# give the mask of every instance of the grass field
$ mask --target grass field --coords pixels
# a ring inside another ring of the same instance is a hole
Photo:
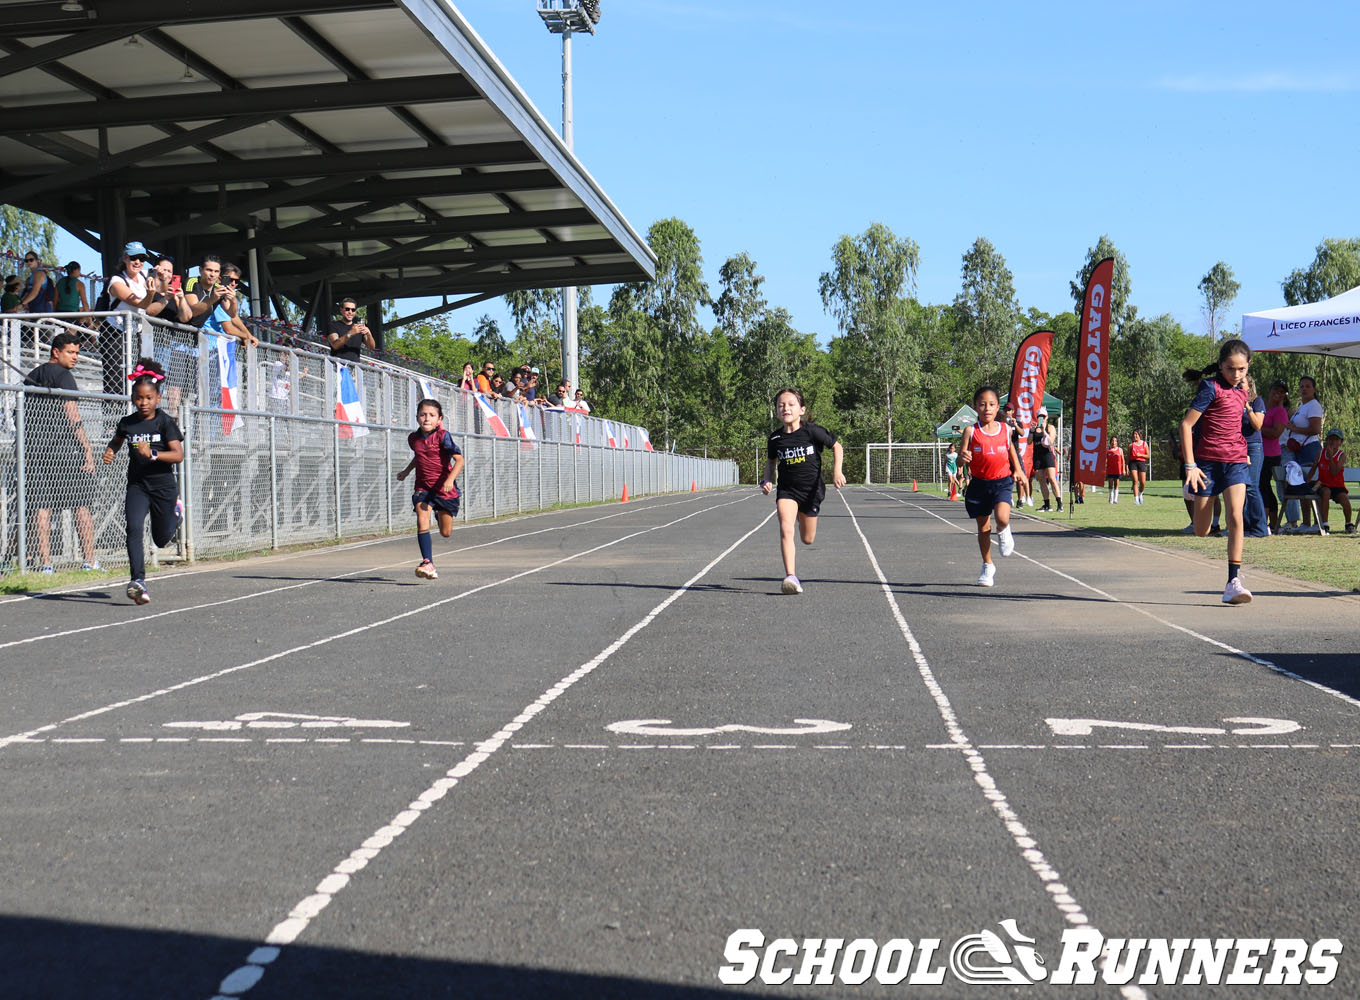
[[[1171,549],[1193,551],[1214,559],[1226,559],[1225,537],[1200,538],[1182,533],[1188,522],[1179,481],[1160,480],[1149,483],[1144,505],[1134,505],[1131,486],[1126,482],[1121,486],[1119,505],[1109,505],[1107,492],[1093,493],[1088,487],[1086,502],[1074,507],[1070,516],[1064,495],[1064,511],[1040,514],[1026,507],[1025,513],[1106,535],[1126,538]],[[1344,522],[1339,507],[1330,512],[1330,524],[1335,533],[1326,537],[1315,535],[1288,535],[1244,539],[1244,574],[1255,568],[1345,591],[1360,591],[1360,535],[1343,535]]]

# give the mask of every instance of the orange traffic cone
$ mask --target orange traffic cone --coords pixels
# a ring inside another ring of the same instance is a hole
[[[919,492],[917,482],[914,478],[912,485],[912,492]]]
[[[697,481],[692,479],[691,488],[691,492],[697,492]]]
[[[957,484],[951,480],[949,501],[958,501]]]
[[[629,498],[627,484],[623,483],[622,494],[620,500],[621,503],[627,503]]]

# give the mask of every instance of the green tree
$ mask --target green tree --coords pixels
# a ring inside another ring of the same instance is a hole
[[[962,258],[962,287],[954,302],[955,330],[958,341],[956,356],[972,369],[976,378],[1000,384],[1008,379],[1018,340],[1020,311],[1014,288],[1013,277],[1003,257],[987,239],[979,237]]]
[[[1078,271],[1074,281],[1070,283],[1070,290],[1074,303],[1074,311],[1079,317],[1084,307],[1084,298],[1087,281],[1097,265],[1108,256],[1115,260],[1111,294],[1111,325],[1117,333],[1128,319],[1128,302],[1131,289],[1131,282],[1128,262],[1122,252],[1118,250],[1108,235],[1102,235],[1095,246],[1088,249],[1085,263]]]
[[[767,304],[760,291],[765,279],[757,273],[755,261],[743,252],[727,259],[719,270],[721,292],[714,303],[714,312],[722,329],[732,342],[741,342],[764,315]]]
[[[1198,283],[1198,288],[1204,300],[1204,311],[1208,321],[1208,333],[1211,340],[1218,340],[1220,326],[1219,322],[1228,309],[1240,290],[1240,284],[1234,278],[1232,269],[1222,261],[1218,261]]]
[[[884,224],[874,223],[858,237],[842,236],[832,248],[832,269],[819,277],[819,291],[824,307],[836,319],[851,355],[860,356],[880,387],[876,408],[890,441],[893,437],[893,413],[900,393],[910,390],[919,357],[919,347],[908,338],[904,294],[914,293],[915,277],[919,264],[919,246],[909,238],[899,238]]]
[[[508,354],[508,347],[500,331],[498,322],[485,313],[478,321],[474,329],[473,337],[478,355],[476,367],[480,370],[482,360],[502,360]]]
[[[1291,306],[1325,300],[1360,284],[1360,239],[1327,239],[1317,246],[1314,261],[1306,267],[1292,271],[1281,284],[1287,306]]]
[[[29,250],[36,251],[43,261],[57,264],[55,239],[57,227],[51,220],[11,205],[0,205],[0,247],[20,257]]]

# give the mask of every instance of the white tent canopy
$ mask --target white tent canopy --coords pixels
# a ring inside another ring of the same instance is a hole
[[[1254,351],[1329,354],[1341,357],[1360,358],[1360,286],[1324,301],[1246,314],[1242,318],[1242,338]]]

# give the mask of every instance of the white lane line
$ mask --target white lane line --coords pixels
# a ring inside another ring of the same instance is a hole
[[[985,758],[963,729],[947,696],[935,676],[900,607],[868,541],[846,497],[842,494],[841,499],[864,548],[894,617],[911,653],[919,674],[933,700],[953,744],[965,758],[975,781],[1011,836],[1025,862],[1042,882],[1052,901],[1065,920],[1074,925],[1091,925],[1090,920],[1067,886],[1063,884],[1059,872],[1049,863],[1029,830],[1025,827],[988,771]],[[1147,993],[1137,986],[1122,986],[1119,993],[1128,1000],[1146,1000]]]
[[[590,548],[406,611],[401,613],[243,663],[81,713],[25,732],[0,739],[0,749],[69,724],[102,715],[119,709],[151,700],[299,653],[314,649],[433,610],[510,582],[556,567],[640,536],[669,527],[699,515],[734,504],[745,502],[750,496],[743,497],[698,510],[668,522],[642,529]]]
[[[1124,607],[1172,629],[1210,645],[1232,655],[1267,668],[1283,676],[1303,683],[1355,707],[1360,707],[1360,701],[1346,694],[1293,672],[1267,659],[1255,655],[1186,627],[1170,621],[1135,603],[1120,599],[1105,591],[1017,550],[1011,558],[1018,557],[1104,598],[1113,604]],[[954,523],[927,508],[878,491],[867,491],[880,494],[900,504],[913,507],[926,513],[955,529],[968,534],[975,534],[973,530]]]
[[[223,606],[329,582],[335,582],[359,575],[410,565],[410,558],[398,561],[359,569],[348,572],[235,596],[219,600],[165,610],[103,623],[32,636],[22,639],[0,642],[0,650],[84,633],[143,624],[159,618]],[[455,557],[463,553],[551,532],[567,530],[620,517],[633,511],[625,510],[578,522],[552,526],[446,551],[449,558]],[[648,505],[647,510],[696,501],[687,500]],[[115,583],[113,589],[121,589],[122,583]],[[31,599],[40,595],[26,595],[24,599]],[[88,590],[93,588],[87,586],[76,589]],[[157,577],[152,580],[167,579],[171,577]],[[381,541],[394,541],[390,536]],[[111,585],[104,581],[103,586]]]
[[[555,683],[488,739],[473,744],[477,748],[424,791],[387,824],[376,831],[338,865],[272,929],[261,944],[252,951],[243,964],[222,979],[216,999],[240,996],[256,985],[285,946],[291,945],[359,872],[453,788],[511,740],[527,724],[573,686],[593,672],[688,591],[724,559],[775,516],[772,510],[756,524],[593,658]]]
[[[316,743],[361,745],[461,747],[467,741],[281,737],[180,737],[176,738],[138,737],[53,737],[16,740],[15,745],[123,744],[311,744]],[[859,751],[880,752],[886,750],[907,752],[934,751],[957,751],[961,748],[955,744],[899,745],[777,745],[703,744],[683,745],[512,743],[510,750],[548,750],[601,751],[646,749],[663,750],[791,750],[805,753],[809,751]],[[1073,745],[976,744],[977,750],[1014,751],[1084,750],[1141,751],[1221,749],[1225,750],[1283,750],[1360,749],[1360,744],[1335,743],[1327,744],[1199,744],[1129,745],[1117,744]]]

